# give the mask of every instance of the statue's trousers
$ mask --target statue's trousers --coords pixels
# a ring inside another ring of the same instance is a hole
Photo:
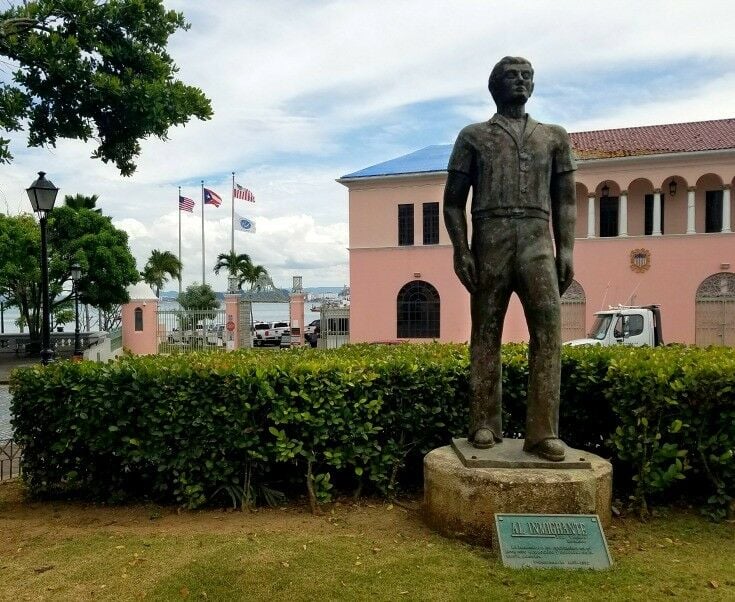
[[[527,449],[546,439],[558,437],[560,376],[561,323],[559,294],[552,239],[548,220],[523,215],[516,217],[485,217],[473,220],[472,247],[478,274],[478,286],[471,298],[472,329],[470,349],[471,355],[470,384],[470,441],[479,428],[490,428],[497,437],[502,437],[502,369],[500,353],[502,326],[511,294],[515,291],[523,306],[530,334],[529,353],[529,376],[525,443]]]

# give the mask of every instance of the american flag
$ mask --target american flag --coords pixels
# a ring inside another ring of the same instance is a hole
[[[248,189],[243,187],[239,184],[235,183],[233,190],[233,196],[239,199],[252,202],[255,202],[255,197],[253,193]]]
[[[218,207],[222,204],[222,200],[220,196],[215,192],[209,189],[204,188],[204,204],[212,204],[216,207]]]
[[[180,211],[193,212],[193,207],[195,206],[195,202],[191,199],[183,196],[179,196],[179,207]]]

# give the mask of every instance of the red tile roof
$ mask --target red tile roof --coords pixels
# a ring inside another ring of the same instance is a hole
[[[613,129],[570,133],[575,156],[580,159],[592,159],[644,155],[728,149],[735,149],[735,118],[706,121]]]

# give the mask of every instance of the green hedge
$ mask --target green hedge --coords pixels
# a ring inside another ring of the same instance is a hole
[[[308,491],[313,504],[329,499],[333,492],[376,490],[385,494],[421,483],[423,454],[466,432],[468,397],[468,355],[466,346],[432,344],[389,346],[354,345],[333,352],[307,349],[284,352],[259,351],[126,358],[107,364],[61,362],[49,367],[17,370],[11,380],[13,422],[17,441],[23,446],[25,479],[35,495],[71,495],[120,500],[144,497],[196,507],[229,494],[234,503],[250,502],[257,495],[272,500],[281,492],[292,494]],[[724,514],[735,493],[735,350],[720,348],[669,347],[656,349],[612,348],[565,348],[562,365],[562,436],[568,444],[593,451],[614,460],[616,491],[642,504],[684,498]],[[508,345],[503,347],[506,435],[522,435],[525,419],[526,345]]]

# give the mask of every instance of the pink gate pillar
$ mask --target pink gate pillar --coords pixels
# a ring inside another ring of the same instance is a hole
[[[294,276],[292,291],[290,295],[290,320],[291,346],[294,347],[303,345],[304,339],[304,314],[305,296],[302,286],[302,276]]]
[[[127,288],[130,301],[123,305],[121,319],[123,348],[136,355],[158,354],[158,299],[149,286],[142,281]]]
[[[224,337],[227,350],[234,350],[239,347],[240,335],[239,331],[240,325],[240,297],[239,293],[228,293],[224,295],[225,301],[225,326]]]

